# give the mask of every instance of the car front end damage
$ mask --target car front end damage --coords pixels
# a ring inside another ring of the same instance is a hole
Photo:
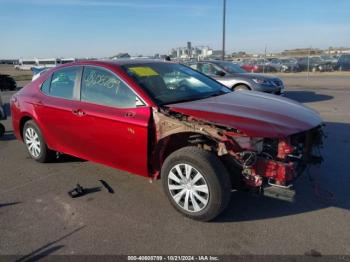
[[[153,116],[155,121],[156,129],[157,143],[162,144],[161,149],[152,153],[161,155],[161,158],[166,158],[166,152],[165,148],[167,143],[173,143],[170,151],[184,143],[188,143],[212,152],[225,162],[225,166],[231,173],[233,183],[233,188],[246,189],[271,197],[289,201],[293,201],[295,193],[293,187],[293,183],[303,172],[309,165],[322,163],[322,158],[317,149],[322,146],[323,134],[321,124],[308,130],[304,131],[284,137],[273,138],[269,137],[259,137],[251,136],[235,128],[224,126],[208,121],[204,121],[195,117],[167,109],[159,111],[154,111]],[[175,142],[171,142],[170,136],[180,134],[186,134],[188,135],[179,136]]]
[[[322,145],[323,135],[322,127],[318,126],[312,129],[283,138],[272,139],[270,138],[259,138],[245,137],[242,144],[242,137],[231,137],[232,143],[237,143],[239,147],[235,147],[234,150],[227,151],[235,160],[241,168],[242,181],[245,187],[256,190],[265,195],[285,200],[292,201],[295,194],[293,184],[309,165],[320,164],[323,160],[319,149]]]

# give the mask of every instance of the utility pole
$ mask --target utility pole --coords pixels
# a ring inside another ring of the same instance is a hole
[[[222,47],[222,60],[225,60],[225,32],[226,16],[226,0],[223,0],[223,30]]]
[[[307,66],[307,80],[309,80],[309,76],[310,66],[310,59],[311,51],[311,47],[309,47],[308,55]]]
[[[267,52],[267,45],[265,44],[264,58],[263,69],[263,73],[265,73],[266,60]]]

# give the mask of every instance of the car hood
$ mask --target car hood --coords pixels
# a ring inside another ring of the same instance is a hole
[[[252,137],[261,137],[280,138],[311,129],[321,124],[322,120],[317,112],[289,99],[252,91],[237,91],[223,95],[195,101],[166,105],[170,110],[176,112],[191,116],[197,119],[223,126],[234,128],[239,130]]]

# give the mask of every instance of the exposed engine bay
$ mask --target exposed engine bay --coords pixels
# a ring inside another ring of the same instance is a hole
[[[291,187],[294,180],[300,176],[308,165],[321,163],[323,160],[318,149],[322,146],[323,132],[321,126],[282,138],[273,138],[251,137],[237,129],[222,126],[193,118],[180,113],[173,112],[165,109],[158,112],[153,112],[154,119],[156,126],[157,141],[167,138],[172,135],[180,133],[187,133],[187,142],[202,148],[216,153],[220,157],[230,158],[239,172],[240,180],[245,188],[261,188],[265,186],[271,186],[283,188],[287,188]],[[176,141],[181,144],[184,141]]]

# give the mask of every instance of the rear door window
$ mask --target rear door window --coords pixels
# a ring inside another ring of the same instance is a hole
[[[46,94],[49,95],[50,90],[50,86],[51,76],[49,78],[44,81],[41,87],[41,91]]]
[[[111,106],[119,108],[134,108],[138,106],[142,106],[143,104],[133,91],[113,73],[101,68],[93,67],[85,66],[83,72],[81,88],[81,101],[89,102],[93,103],[107,106]]]
[[[80,77],[80,67],[68,67],[70,68],[65,68],[57,71],[53,73],[51,80],[49,95],[62,98],[69,99],[74,99],[74,90],[77,85],[78,85]]]

